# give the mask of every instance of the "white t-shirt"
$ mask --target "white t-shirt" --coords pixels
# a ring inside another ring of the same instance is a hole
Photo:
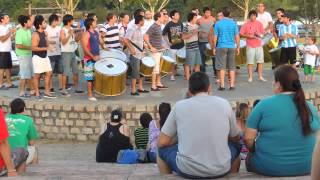
[[[261,14],[259,12],[258,15],[257,20],[258,20],[263,24],[263,28],[266,29],[268,27],[269,23],[269,22],[273,22],[271,14],[269,12],[265,12]]]
[[[61,45],[61,52],[75,52],[77,48],[77,44],[75,40],[74,35],[72,35],[69,39],[67,43],[63,45],[64,44],[60,43]],[[67,28],[63,27],[62,30],[64,31],[65,35],[65,37],[68,37],[69,35],[69,30]],[[72,27],[71,29],[73,29]]]
[[[312,55],[309,53],[305,53],[305,63],[303,64],[309,65],[313,67],[316,66],[316,60],[317,56],[316,55]],[[314,53],[319,53],[319,50],[317,46],[315,45],[307,45],[306,47],[305,45],[304,51],[308,51]]]
[[[0,40],[0,52],[10,52],[12,50],[12,46],[11,37],[9,37],[5,42],[1,42]],[[10,30],[10,26],[8,25],[0,25],[0,36],[4,36],[8,34]]]
[[[59,26],[54,27],[54,28],[50,26],[47,26],[46,30],[45,30],[48,34],[48,40],[51,41],[55,41],[55,44],[50,44],[49,42],[49,49],[47,53],[48,53],[48,56],[52,56],[61,55],[60,39],[60,35],[61,27]]]

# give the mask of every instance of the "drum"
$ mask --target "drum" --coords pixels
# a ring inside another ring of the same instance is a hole
[[[262,44],[263,46],[268,45],[268,44],[271,40],[273,38],[273,34],[271,33],[269,33],[265,35],[262,39]]]
[[[210,43],[207,43],[206,45],[206,49],[205,53],[207,57],[213,57],[213,54]]]
[[[177,57],[176,58],[178,63],[185,64],[186,60],[186,48],[185,47],[177,51]]]
[[[115,49],[110,49],[109,51],[105,50],[101,50],[100,53],[100,57],[101,59],[108,58],[112,58],[120,60],[127,63],[128,61],[127,55],[123,52],[121,50]]]
[[[123,94],[126,90],[126,79],[127,65],[123,61],[112,58],[105,58],[98,61],[96,62],[94,66],[95,72],[95,90],[98,94],[106,96],[117,96]]]
[[[140,69],[140,74],[145,77],[150,77],[152,74],[154,68],[156,64],[154,59],[151,57],[144,57],[143,59],[142,57]]]
[[[161,73],[171,73],[172,69],[173,64],[174,66],[175,60],[169,56],[165,55],[164,54],[161,58],[160,65],[160,69]]]

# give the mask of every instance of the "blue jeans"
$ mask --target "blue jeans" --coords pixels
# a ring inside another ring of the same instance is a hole
[[[201,59],[202,65],[201,63],[200,71],[202,72],[206,72],[206,44],[208,43],[204,42],[199,42],[199,47]],[[216,75],[215,61],[215,57],[212,57],[212,60],[213,70]]]
[[[172,171],[176,172],[179,176],[190,179],[206,179],[217,178],[222,177],[228,174],[228,173],[221,175],[213,177],[200,177],[191,175],[184,173],[179,169],[177,165],[176,160],[178,149],[178,145],[176,144],[171,146],[163,148],[159,148],[159,157],[170,167]],[[240,144],[238,143],[228,142],[228,144],[231,154],[231,163],[233,163],[239,155],[240,153]]]

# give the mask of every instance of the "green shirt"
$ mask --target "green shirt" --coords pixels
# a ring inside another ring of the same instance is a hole
[[[26,115],[18,114],[8,114],[6,117],[6,122],[8,127],[9,135],[8,142],[9,140],[10,148],[13,149],[20,147],[25,148],[27,149],[29,141],[38,139],[38,135],[34,124],[32,118]]]
[[[136,148],[139,149],[145,149],[147,148],[148,140],[148,132],[149,132],[148,128],[137,128],[134,133],[135,139]]]
[[[21,29],[17,30],[15,40],[15,44],[17,44],[31,47],[31,43],[32,43],[31,39],[31,35],[32,33],[30,29],[25,30],[24,28],[19,28]],[[32,55],[32,51],[30,50],[24,50],[16,48],[15,52],[18,57],[21,56],[30,56]]]

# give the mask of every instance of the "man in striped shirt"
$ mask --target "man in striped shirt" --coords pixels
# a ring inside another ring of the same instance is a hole
[[[291,25],[290,18],[286,13],[283,15],[282,16],[282,21],[283,23],[279,28],[278,36],[281,41],[281,47],[280,64],[288,64],[288,62],[292,65],[294,65],[296,62],[296,51],[297,43],[296,39],[298,35],[298,29],[296,25],[292,24]]]
[[[107,18],[107,23],[103,26],[105,27],[100,28],[100,33],[102,33],[106,47],[112,49],[119,49],[119,51],[122,47],[121,43],[120,42],[119,29],[117,23],[116,25],[117,20],[117,16],[116,15],[112,13],[108,13]]]

